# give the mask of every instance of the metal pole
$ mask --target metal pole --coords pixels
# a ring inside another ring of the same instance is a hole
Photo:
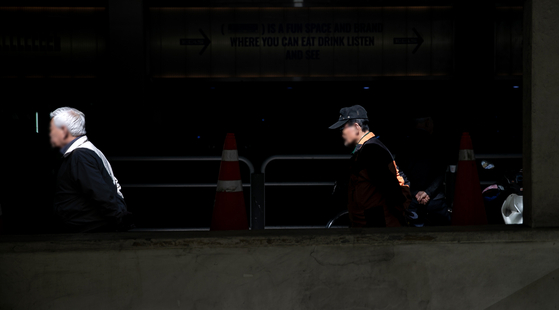
[[[251,230],[260,230],[265,228],[265,187],[264,174],[258,173],[252,173],[251,176],[251,191],[250,214],[250,224]]]

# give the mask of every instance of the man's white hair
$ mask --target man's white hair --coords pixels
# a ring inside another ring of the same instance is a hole
[[[85,115],[80,111],[74,108],[68,107],[61,107],[50,113],[50,118],[53,119],[55,125],[59,128],[63,126],[67,127],[71,135],[75,137],[81,136],[86,134],[85,125]]]

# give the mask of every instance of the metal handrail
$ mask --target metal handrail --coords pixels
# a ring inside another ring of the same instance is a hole
[[[178,184],[172,183],[146,183],[142,184],[123,184],[120,186],[127,188],[208,188],[217,187],[217,183],[190,183],[184,184],[176,183]],[[252,186],[248,183],[243,183],[242,186],[245,187],[249,187]]]
[[[279,160],[314,160],[318,159],[323,160],[340,160],[347,159],[351,158],[351,155],[276,155],[268,158],[264,161],[261,167],[261,173],[264,174],[267,167],[272,161]],[[266,182],[265,185],[272,186],[330,186],[334,184],[334,182]],[[476,154],[475,156],[476,160],[481,159],[521,159],[523,154]],[[488,182],[480,182],[483,184]]]
[[[121,156],[119,157],[112,157],[108,159],[114,162],[115,161],[159,161],[157,162],[166,161],[221,161],[223,157],[219,156],[167,156],[163,157],[159,156],[143,157]],[[217,182],[215,183],[199,183],[167,184],[146,183],[142,184],[122,184],[122,187],[135,188],[208,188],[217,187]],[[242,187],[249,187],[252,197],[252,177],[255,171],[252,163],[246,157],[239,156],[239,161],[244,163],[248,166],[251,176],[251,183],[242,183]],[[251,228],[253,227],[252,224],[253,203],[251,198],[250,204]]]
[[[351,158],[351,155],[276,155],[270,157],[264,161],[261,167],[261,173],[264,174],[267,166],[269,163],[275,160],[318,160],[316,159],[323,160],[332,160],[347,159]]]
[[[521,154],[475,154],[475,158],[478,159],[519,159],[523,158],[523,155]]]
[[[177,227],[179,228],[134,228],[128,231],[135,232],[181,232],[202,231],[210,231],[210,227],[187,228],[183,228]],[[293,229],[324,229],[324,225],[312,225],[314,226],[306,225],[302,225],[298,226],[268,226],[264,229],[270,230]],[[337,226],[330,224],[330,228],[347,228],[347,226]]]
[[[219,161],[223,158],[220,156],[172,156],[156,157],[158,156],[146,157],[119,156],[121,157],[111,157],[110,161]],[[349,159],[352,155],[275,155],[266,159],[261,166],[261,173],[264,174],[267,167],[272,161],[279,160],[340,160]],[[217,183],[191,183],[189,184],[124,184],[122,186],[139,188],[144,187],[165,188],[196,188],[194,187],[207,188],[216,187]],[[335,182],[266,182],[265,186],[332,186]],[[475,154],[476,159],[518,159],[522,158],[522,154]],[[247,165],[251,174],[255,172],[254,166],[247,158],[240,156],[239,160]],[[250,184],[243,184],[243,187],[250,187]]]
[[[143,157],[120,156],[118,157],[111,157],[110,160],[113,161],[221,161],[223,157],[219,156],[169,156],[157,157],[159,156]],[[239,156],[239,161],[245,163],[249,168],[251,174],[255,172],[253,164],[246,158],[242,156]]]
[[[278,155],[272,156],[266,159],[263,163],[261,167],[262,183],[264,186],[261,193],[259,193],[259,197],[261,201],[260,217],[258,227],[265,229],[267,228],[265,224],[265,215],[266,203],[264,190],[266,186],[333,186],[335,182],[265,182],[265,175],[267,165],[273,161],[278,160],[347,160],[351,158],[351,155],[339,155]]]
[[[333,186],[335,182],[265,182],[266,187],[267,186]]]
[[[156,156],[148,157],[142,157],[122,156],[120,157],[112,157],[108,160],[115,161],[159,161],[157,162],[166,161],[221,161],[223,157],[219,156],[166,156],[160,157]],[[215,183],[200,183],[178,184],[145,183],[141,184],[122,184],[123,187],[134,188],[208,188],[217,187],[217,182]],[[240,156],[239,161],[245,163],[248,167],[251,174],[254,173],[254,166],[247,158]],[[250,187],[250,183],[243,183],[243,187]]]
[[[280,160],[346,160],[352,157],[349,155],[276,155],[268,158],[264,161],[261,167],[261,173],[264,179],[267,166],[273,161]],[[262,183],[266,186],[333,186],[335,182],[264,182]],[[518,159],[522,158],[522,154],[476,154],[475,156],[476,160],[485,159]],[[265,214],[265,194],[261,193],[263,207],[262,214]],[[481,185],[492,184],[495,182],[481,181]],[[265,229],[265,222],[261,224]],[[327,224],[332,225],[333,220]]]
[[[269,163],[275,160],[314,160],[318,159],[323,160],[332,160],[347,159],[351,158],[351,155],[275,155],[266,159],[263,163],[261,167],[261,173],[265,174],[265,171]],[[475,159],[522,159],[522,154],[475,154]]]

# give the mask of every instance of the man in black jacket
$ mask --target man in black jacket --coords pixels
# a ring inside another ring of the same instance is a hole
[[[407,225],[406,211],[411,199],[409,186],[400,172],[392,155],[386,146],[369,130],[367,112],[361,105],[341,108],[339,119],[330,129],[340,129],[345,146],[353,148],[352,156],[349,165],[349,179],[347,185],[347,206],[352,227],[398,227]]]
[[[434,128],[434,124],[432,118],[428,116],[422,116],[415,119],[415,127],[409,136],[408,142],[406,145],[406,149],[400,162],[411,183],[412,202],[409,207],[410,211],[417,212],[419,218],[412,222],[412,225],[420,227],[424,225],[430,226],[435,225],[449,225],[451,215],[445,199],[444,190],[444,180],[447,164],[445,160],[445,153],[441,143],[433,134]]]
[[[59,223],[59,231],[67,232],[115,231],[123,228],[123,219],[128,214],[125,202],[118,181],[114,175],[111,166],[101,151],[96,148],[85,136],[85,117],[83,113],[73,108],[64,107],[58,109],[51,113],[50,133],[51,145],[60,148],[63,158],[58,172],[54,203],[54,211]]]

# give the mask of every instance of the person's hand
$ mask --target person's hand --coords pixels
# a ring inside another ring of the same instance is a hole
[[[419,203],[425,205],[429,202],[430,198],[428,194],[427,193],[423,191],[419,191],[416,195],[415,197]]]
[[[426,193],[423,191],[419,191],[415,196],[415,197],[418,202],[422,202],[421,201]]]

